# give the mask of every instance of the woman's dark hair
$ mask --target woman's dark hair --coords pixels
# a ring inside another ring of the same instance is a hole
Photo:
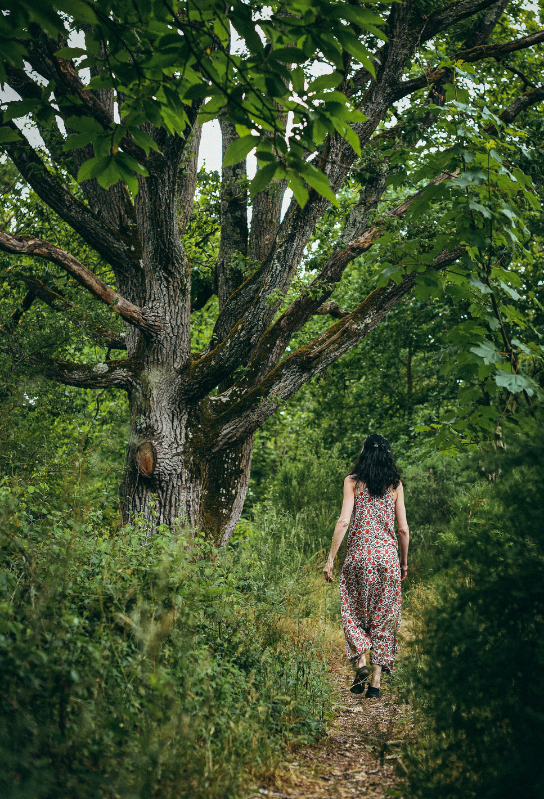
[[[365,439],[361,453],[352,469],[352,475],[356,478],[357,484],[364,483],[372,496],[382,496],[391,485],[395,490],[401,481],[401,477],[395,462],[391,454],[391,449],[389,443],[383,436],[373,433]]]

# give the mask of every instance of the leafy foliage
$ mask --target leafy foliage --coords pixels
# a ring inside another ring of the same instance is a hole
[[[5,60],[0,65],[0,82],[6,79],[9,68],[22,68],[38,26],[60,45],[52,57],[61,68],[65,60],[76,73],[90,68],[93,76],[87,87],[92,90],[112,89],[123,98],[119,121],[111,122],[81,113],[81,104],[67,96],[63,107],[71,133],[64,146],[65,153],[92,144],[94,154],[79,168],[78,181],[96,178],[104,189],[122,180],[134,196],[138,190],[138,176],[149,176],[143,161],[158,145],[141,127],[146,121],[171,133],[181,134],[195,122],[193,109],[199,107],[199,123],[222,117],[236,125],[240,136],[226,154],[226,165],[240,161],[255,147],[262,168],[251,183],[252,194],[262,191],[273,179],[285,177],[302,205],[309,195],[305,184],[336,202],[325,175],[304,157],[329,134],[336,131],[360,152],[359,140],[349,124],[365,119],[336,88],[344,79],[346,52],[374,75],[374,66],[368,46],[352,30],[383,40],[382,19],[376,12],[338,0],[282,0],[271,5],[271,13],[254,3],[235,0],[227,5],[216,0],[150,4],[145,1],[101,0],[92,4],[71,0],[40,10],[26,0],[8,5],[0,24],[0,39]],[[38,97],[10,102],[4,112],[4,123],[31,113],[41,125],[52,128],[56,116],[50,100],[55,81],[49,82]],[[308,80],[308,70],[317,62],[327,64],[333,73]],[[67,46],[70,32],[85,30],[85,46]],[[17,141],[16,128],[0,127],[0,142]],[[231,51],[232,28],[240,39],[242,52]],[[288,130],[286,116],[290,115],[292,124]]]
[[[523,440],[485,462],[489,480],[480,483],[461,503],[461,507],[442,537],[444,570],[429,589],[421,590],[412,610],[417,612],[411,672],[413,699],[423,711],[417,742],[409,755],[411,795],[419,797],[519,797],[540,797],[544,786],[541,747],[544,730],[542,671],[543,667],[544,569],[542,530],[542,497],[538,477],[543,467],[543,443],[540,431],[532,441]]]
[[[84,524],[71,525],[65,515],[44,505],[37,516],[2,493],[0,645],[2,661],[0,767],[5,797],[124,796],[228,797],[237,795],[247,771],[256,774],[268,768],[285,742],[311,739],[320,733],[330,698],[326,677],[325,644],[303,621],[315,613],[311,574],[302,575],[295,540],[278,540],[254,530],[247,542],[219,553],[201,538],[187,538],[181,525],[176,538],[163,526],[152,538],[141,521],[115,534],[105,526],[100,514],[88,512]],[[282,577],[271,581],[279,558],[283,563]],[[38,505],[41,485],[34,485],[32,501]]]

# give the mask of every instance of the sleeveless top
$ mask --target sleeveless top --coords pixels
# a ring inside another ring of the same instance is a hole
[[[396,548],[398,544],[394,526],[395,512],[394,493],[388,489],[383,496],[371,496],[365,484],[357,493],[355,498],[354,513],[347,544],[348,553],[352,546],[357,547],[362,545],[379,543],[392,545]]]

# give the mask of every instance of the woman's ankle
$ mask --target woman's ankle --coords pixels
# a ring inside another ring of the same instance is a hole
[[[375,688],[380,688],[381,676],[382,670],[382,666],[375,664],[373,669],[373,673],[370,681],[370,685]]]

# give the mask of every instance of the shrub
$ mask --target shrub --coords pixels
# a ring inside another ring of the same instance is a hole
[[[412,795],[426,799],[463,799],[476,796],[480,799],[540,799],[544,794],[544,579],[544,499],[541,486],[544,469],[544,435],[539,435],[487,460],[487,472],[496,478],[486,486],[482,483],[466,500],[442,538],[447,567],[430,588],[423,590],[411,610],[417,614],[410,669],[413,701],[420,709],[422,718],[417,744],[407,753]]]
[[[181,528],[174,538],[165,528],[149,539],[142,523],[112,534],[97,516],[76,528],[55,512],[34,519],[4,495],[0,534],[0,777],[5,799],[174,797],[178,799],[238,796],[248,772],[258,773],[271,767],[286,742],[311,739],[320,733],[330,693],[323,644],[309,634],[296,635],[285,621],[290,613],[290,572],[285,569],[283,583],[270,581],[265,564],[244,539],[226,551],[217,552],[200,537],[192,538]],[[308,594],[312,585],[303,577],[297,580],[299,594]]]

